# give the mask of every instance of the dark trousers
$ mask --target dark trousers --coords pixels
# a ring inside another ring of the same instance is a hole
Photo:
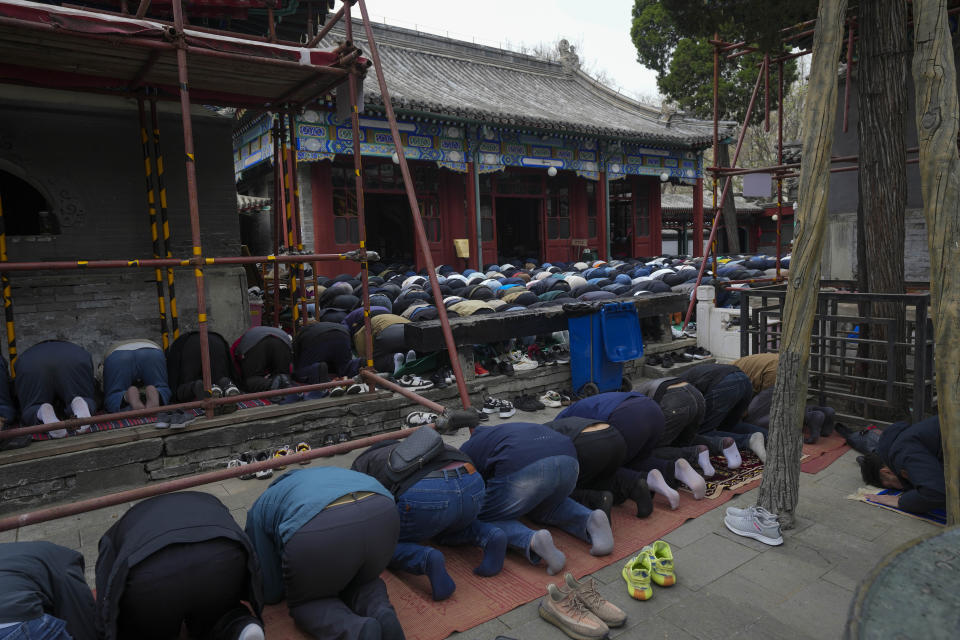
[[[621,433],[626,444],[624,461],[622,467],[629,471],[640,472],[644,475],[654,469],[659,469],[669,484],[674,482],[674,462],[662,459],[654,455],[654,451],[662,436],[665,424],[664,416],[661,409],[652,399],[644,397],[632,397],[624,401],[611,413],[608,422]]]
[[[405,354],[407,350],[404,331],[405,323],[397,323],[386,328],[374,337],[373,344],[373,355],[374,365],[377,371],[382,372],[392,373],[394,369],[394,354],[399,352]]]
[[[166,405],[170,397],[170,392],[167,379],[166,362],[163,352],[156,348],[142,348],[134,350],[116,350],[105,358],[103,366],[104,408],[111,413],[120,411],[122,407],[129,406],[124,396],[131,385],[154,386],[157,390],[161,405]]]
[[[349,335],[341,331],[325,331],[316,333],[311,332],[298,338],[297,353],[294,364],[294,376],[297,380],[308,383],[317,383],[310,377],[315,363],[325,363],[330,375],[352,377],[356,375],[359,369],[360,360],[353,357]]]
[[[169,640],[179,637],[184,622],[193,637],[228,640],[228,636],[219,630],[231,627],[225,619],[251,615],[241,602],[248,592],[248,559],[246,551],[239,543],[222,538],[217,538],[199,543],[173,544],[153,554],[129,570],[123,594],[120,600],[117,626],[118,640]]]
[[[614,479],[617,469],[622,466],[626,452],[623,438],[617,429],[611,426],[605,429],[587,432],[582,432],[572,441],[576,449],[580,468],[576,488],[581,490],[612,491]]]
[[[703,396],[692,384],[687,383],[680,386],[668,389],[660,400],[659,404],[664,415],[665,423],[664,431],[653,454],[658,458],[669,461],[682,458],[693,464],[698,462],[698,444],[708,444],[697,437],[705,410],[705,402]]]
[[[727,375],[703,394],[705,405],[705,412],[699,435],[711,441],[710,447],[715,453],[719,448],[718,442],[723,437],[732,437],[740,449],[747,448],[751,434],[758,432],[766,434],[766,429],[747,423],[742,419],[750,404],[753,395],[751,379],[744,373],[738,371]]]
[[[240,364],[241,377],[245,390],[249,392],[265,391],[271,388],[271,376],[279,374],[290,374],[291,369],[292,353],[290,346],[283,340],[275,336],[265,336],[243,354]]]
[[[191,332],[180,337],[169,349],[167,366],[169,375],[173,377],[175,371],[177,381],[176,398],[180,403],[203,399],[201,354],[199,332]],[[229,347],[224,340],[217,335],[209,334],[209,349],[212,383],[222,386],[229,385],[232,377],[231,357]]]
[[[300,528],[285,545],[283,551],[283,569],[287,601],[291,616],[301,630],[314,638],[326,640],[402,640],[404,636],[395,612],[389,601],[385,586],[379,576],[391,560],[399,535],[399,517],[393,500],[378,494],[354,502],[327,508]]]
[[[12,396],[11,382],[9,376],[9,369],[7,361],[0,356],[0,416],[6,421],[8,429],[10,423],[14,421],[17,411]]]
[[[37,412],[43,403],[58,403],[68,408],[74,397],[81,397],[86,403],[92,415],[96,410],[94,395],[94,374],[91,355],[79,345],[63,341],[48,341],[34,345],[17,358],[15,384],[21,407],[22,425],[28,426],[37,424]]]

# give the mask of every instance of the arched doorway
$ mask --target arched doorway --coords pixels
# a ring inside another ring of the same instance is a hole
[[[39,235],[60,233],[60,221],[44,195],[26,180],[4,169],[0,169],[0,202],[2,206],[4,226],[6,235]]]

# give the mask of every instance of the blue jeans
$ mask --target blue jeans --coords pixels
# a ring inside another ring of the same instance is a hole
[[[139,382],[144,386],[153,386],[157,389],[162,406],[167,403],[172,393],[168,385],[166,360],[162,350],[148,347],[134,350],[117,350],[108,355],[103,364],[104,405],[107,411],[112,413],[120,411],[125,402],[124,395],[129,388]]]
[[[705,410],[699,433],[700,439],[709,441],[711,450],[716,452],[719,447],[719,440],[724,437],[732,437],[740,450],[747,448],[751,434],[758,432],[763,433],[766,439],[767,430],[741,421],[748,408],[753,395],[751,381],[744,372],[735,372],[727,375],[704,394]]]
[[[66,631],[66,622],[45,613],[42,617],[38,618],[0,629],[0,640],[74,640],[72,636]]]
[[[577,483],[579,464],[575,458],[563,455],[542,459],[506,476],[487,479],[485,501],[478,519],[500,528],[506,533],[509,546],[524,553],[534,565],[541,559],[528,548],[535,532],[516,520],[526,515],[536,522],[555,526],[583,540],[590,541],[586,526],[591,511],[568,497]]]
[[[418,575],[425,574],[427,558],[431,549],[417,543],[434,538],[438,544],[449,545],[471,544],[483,547],[496,528],[493,524],[476,521],[484,501],[484,484],[482,476],[478,473],[466,474],[462,468],[443,471],[445,478],[422,478],[397,498],[397,507],[400,517],[400,536],[389,567]]]

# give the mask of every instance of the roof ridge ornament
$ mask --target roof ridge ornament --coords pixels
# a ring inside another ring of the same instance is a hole
[[[570,72],[574,71],[580,68],[580,60],[576,52],[575,46],[571,45],[567,39],[563,38],[557,42],[558,59],[565,71]]]

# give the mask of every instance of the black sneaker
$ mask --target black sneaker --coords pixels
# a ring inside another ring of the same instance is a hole
[[[654,354],[646,358],[645,363],[654,366],[660,366],[662,362],[662,357],[658,354]]]
[[[513,376],[515,373],[513,365],[509,362],[505,361],[500,361],[497,366],[498,373],[509,376]]]
[[[660,366],[664,368],[671,368],[674,364],[674,360],[671,354],[668,353],[663,356]]]
[[[484,422],[489,421],[489,416],[486,412],[481,409],[477,409],[475,410],[478,416],[478,418],[480,422]]]
[[[514,406],[522,411],[533,412],[541,410],[546,406],[534,397],[527,395],[515,397],[513,402]]]

